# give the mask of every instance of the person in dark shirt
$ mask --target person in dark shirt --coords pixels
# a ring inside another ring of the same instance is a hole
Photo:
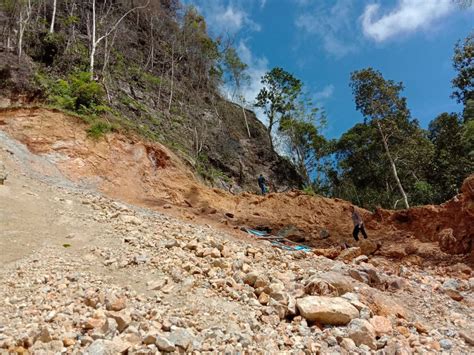
[[[356,211],[354,206],[351,206],[352,218],[354,225],[353,234],[354,240],[359,241],[358,235],[360,231],[364,237],[364,239],[367,239],[368,237],[365,230],[364,225],[362,218],[358,212]]]
[[[266,185],[266,181],[262,174],[260,174],[260,176],[258,178],[258,186],[260,187],[262,195],[266,195],[265,194],[267,191]]]

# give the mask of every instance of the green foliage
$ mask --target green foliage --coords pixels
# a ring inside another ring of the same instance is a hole
[[[96,140],[100,139],[102,137],[108,133],[109,133],[115,130],[115,127],[111,124],[107,122],[100,120],[98,120],[91,124],[87,131],[89,137]]]
[[[458,75],[452,80],[454,90],[452,95],[457,101],[466,105],[467,100],[474,100],[474,32],[470,33],[461,44],[460,40],[455,46],[453,60],[453,66]]]
[[[303,192],[307,195],[312,196],[316,196],[316,192],[315,192],[313,187],[312,185],[308,185],[303,188]]]
[[[384,119],[393,119],[401,115],[408,115],[408,111],[406,105],[406,99],[399,96],[404,88],[401,82],[397,83],[391,80],[386,80],[380,72],[372,68],[368,68],[351,73],[351,79],[350,86],[352,89],[356,105],[356,109],[360,111],[366,119],[369,118],[374,121]]]
[[[256,100],[256,107],[262,108],[269,121],[267,130],[269,135],[270,142],[272,142],[271,134],[274,125],[278,123],[284,118],[288,116],[295,107],[297,98],[302,94],[302,82],[291,74],[282,69],[277,67],[266,73],[261,80],[263,87],[258,94]]]
[[[228,75],[228,81],[233,85],[234,89],[234,93],[240,93],[241,88],[242,84],[248,82],[250,78],[246,72],[248,65],[243,62],[238,55],[237,51],[233,47],[229,47],[224,53],[224,66],[226,71]]]
[[[473,145],[474,138],[469,139],[469,131],[473,121],[469,121],[465,123],[455,114],[443,113],[429,123],[429,137],[434,145],[435,151],[429,175],[431,184],[435,187],[434,201],[440,203],[450,198],[455,195],[464,178],[474,171],[474,161],[470,155]]]
[[[227,176],[220,170],[213,167],[209,160],[208,156],[203,153],[198,155],[195,163],[195,167],[196,171],[204,180],[208,182],[212,185],[219,181],[223,181],[227,183],[231,183],[231,179]]]
[[[414,187],[411,198],[421,205],[426,204],[432,203],[434,196],[435,193],[433,187],[427,182],[422,180],[420,181],[415,182]]]
[[[103,103],[104,92],[102,86],[98,83],[90,79],[90,74],[87,72],[80,72],[74,73],[68,76],[67,80],[61,79],[55,80],[39,72],[36,75],[36,81],[46,92],[49,104],[70,111],[83,115],[99,115],[109,111],[111,109]]]

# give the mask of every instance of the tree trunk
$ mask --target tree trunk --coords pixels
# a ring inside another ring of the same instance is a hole
[[[251,139],[251,135],[248,122],[246,114],[245,108],[242,102],[242,109],[244,118],[247,131],[249,139],[250,137]]]
[[[94,64],[96,48],[97,44],[96,39],[96,4],[95,0],[93,0],[92,3],[92,12],[93,10],[92,19],[92,37],[91,41],[90,62],[90,74],[91,80],[94,80]]]
[[[172,46],[171,66],[171,77],[170,90],[170,94],[168,106],[168,112],[170,112],[172,103],[173,95],[174,77],[174,42]]]
[[[28,0],[25,17],[24,19],[22,10],[20,10],[19,29],[18,50],[18,59],[21,60],[22,54],[23,39],[26,28],[30,19],[31,13],[31,0]]]
[[[56,14],[57,4],[57,0],[54,0],[53,5],[53,10],[51,22],[50,33],[54,33],[55,20]]]
[[[379,121],[377,121],[377,126],[382,139],[385,150],[390,163],[393,175],[397,184],[399,190],[401,194],[406,208],[410,208],[407,196],[404,190],[398,175],[397,169],[390,152],[389,149],[387,141],[382,129],[381,125]]]

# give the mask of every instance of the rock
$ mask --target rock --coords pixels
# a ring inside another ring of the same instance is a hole
[[[159,290],[161,289],[167,284],[168,280],[167,278],[162,278],[160,279],[147,282],[147,290]]]
[[[41,342],[46,343],[52,341],[52,337],[50,331],[48,327],[43,327],[41,330],[41,331],[38,338]]]
[[[253,287],[254,287],[256,281],[259,275],[259,274],[255,272],[251,272],[247,274],[244,279],[244,283]]]
[[[349,352],[353,352],[355,351],[357,347],[355,343],[352,339],[348,338],[343,338],[340,344],[341,347]]]
[[[210,253],[210,256],[213,258],[219,258],[221,257],[221,253],[219,249],[215,248],[213,248]]]
[[[306,284],[304,288],[305,293],[309,295],[330,296],[338,296],[337,288],[330,284],[326,281],[316,276],[312,276]]]
[[[451,340],[447,339],[443,339],[439,341],[439,343],[442,349],[446,350],[450,350],[451,349],[453,345]]]
[[[369,320],[370,323],[373,327],[375,331],[376,336],[381,336],[387,334],[391,334],[392,332],[392,325],[389,319],[385,317],[381,316],[375,316]]]
[[[101,328],[101,331],[106,335],[114,335],[118,328],[118,325],[115,319],[111,318],[107,318],[105,322]]]
[[[155,344],[158,336],[156,333],[150,333],[146,335],[145,336],[143,339],[143,343],[146,345]]]
[[[336,259],[340,253],[340,250],[339,250],[335,248],[323,248],[319,249],[314,249],[312,250],[314,254],[321,256],[323,256],[330,259]]]
[[[361,248],[359,247],[350,247],[352,248],[345,249],[341,252],[337,258],[337,260],[348,261],[350,261],[361,255]]]
[[[406,308],[384,293],[376,289],[370,288],[360,290],[360,294],[361,300],[364,304],[368,305],[371,310],[375,314],[383,316],[394,316],[400,318],[408,319],[411,318],[411,315]]]
[[[193,342],[194,338],[194,337],[187,329],[181,328],[175,328],[177,329],[173,330],[169,336],[169,341],[175,345],[185,350],[187,349],[189,345]]]
[[[368,239],[363,239],[359,244],[359,246],[361,250],[361,254],[364,255],[368,256],[373,254],[379,249],[381,245],[380,244],[375,242]]]
[[[124,347],[124,343],[119,340],[109,341],[111,340],[98,339],[88,346],[83,355],[112,355],[119,354],[127,350],[127,346]]]
[[[120,333],[122,332],[128,327],[131,322],[131,317],[129,313],[124,310],[123,310],[119,312],[110,311],[106,313],[107,316],[114,319],[117,323],[117,328]]]
[[[126,298],[122,296],[118,296],[115,294],[111,294],[110,296],[106,297],[106,309],[110,311],[119,311],[125,308],[126,308]]]
[[[451,278],[446,280],[445,280],[442,285],[443,288],[446,289],[458,290],[459,286],[460,288],[460,283],[458,280]]]
[[[406,338],[409,338],[411,334],[409,329],[407,327],[403,326],[397,326],[396,328],[398,332]]]
[[[359,317],[359,311],[346,300],[338,297],[334,298],[319,296],[308,296],[297,300],[296,305],[301,315],[306,319],[310,321],[316,321],[323,324],[336,325],[344,325],[350,322],[354,318]]]
[[[120,218],[123,223],[128,224],[137,225],[137,226],[142,224],[143,222],[141,219],[135,216],[131,215],[121,215]]]
[[[365,255],[361,255],[357,257],[352,261],[356,264],[359,264],[363,262],[367,262],[368,261],[368,257]]]
[[[67,337],[62,339],[64,347],[67,347],[74,346],[76,342],[76,340],[72,338]]]
[[[147,255],[143,254],[139,255],[134,256],[133,261],[135,264],[140,265],[138,264],[143,264],[147,263],[149,259]]]
[[[176,348],[174,344],[164,337],[162,336],[157,336],[156,339],[155,344],[160,351],[168,352],[172,352],[176,351]]]
[[[377,350],[376,333],[372,325],[368,321],[361,319],[352,319],[348,326],[348,332],[347,330],[348,337],[352,339],[358,347],[363,344],[366,345],[373,350]]]
[[[461,331],[459,332],[459,336],[468,344],[472,346],[474,346],[474,333],[472,333],[472,329],[471,331]]]
[[[389,339],[386,346],[383,350],[385,355],[386,354],[406,355],[410,355],[414,353],[413,352],[407,340],[405,339],[396,338],[392,338],[390,339]]]
[[[352,292],[354,289],[354,281],[350,276],[345,276],[338,272],[330,271],[320,275],[319,277],[323,280],[327,281],[328,283],[336,288],[338,295],[342,295],[346,293]]]
[[[270,300],[270,296],[264,292],[262,292],[259,297],[258,300],[262,305],[267,305]]]
[[[459,302],[463,300],[464,298],[462,294],[456,290],[452,289],[447,289],[443,292],[446,294],[451,298],[454,300]]]

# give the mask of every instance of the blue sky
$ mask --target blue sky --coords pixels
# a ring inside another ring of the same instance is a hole
[[[413,117],[419,119],[422,127],[427,128],[429,121],[442,112],[457,112],[462,109],[450,96],[453,75],[452,62],[453,47],[457,40],[465,38],[470,31],[474,30],[474,4],[470,9],[462,10],[451,0],[199,0],[185,0],[187,4],[194,4],[205,17],[212,35],[216,36],[225,34],[231,37],[243,60],[248,64],[251,81],[244,91],[247,101],[253,100],[260,89],[260,77],[269,69],[279,66],[290,72],[303,81],[309,93],[328,114],[328,126],[324,133],[329,138],[337,137],[357,123],[363,121],[363,117],[356,111],[349,85],[349,76],[352,71],[371,66],[381,71],[386,78],[405,83],[405,94]]]

